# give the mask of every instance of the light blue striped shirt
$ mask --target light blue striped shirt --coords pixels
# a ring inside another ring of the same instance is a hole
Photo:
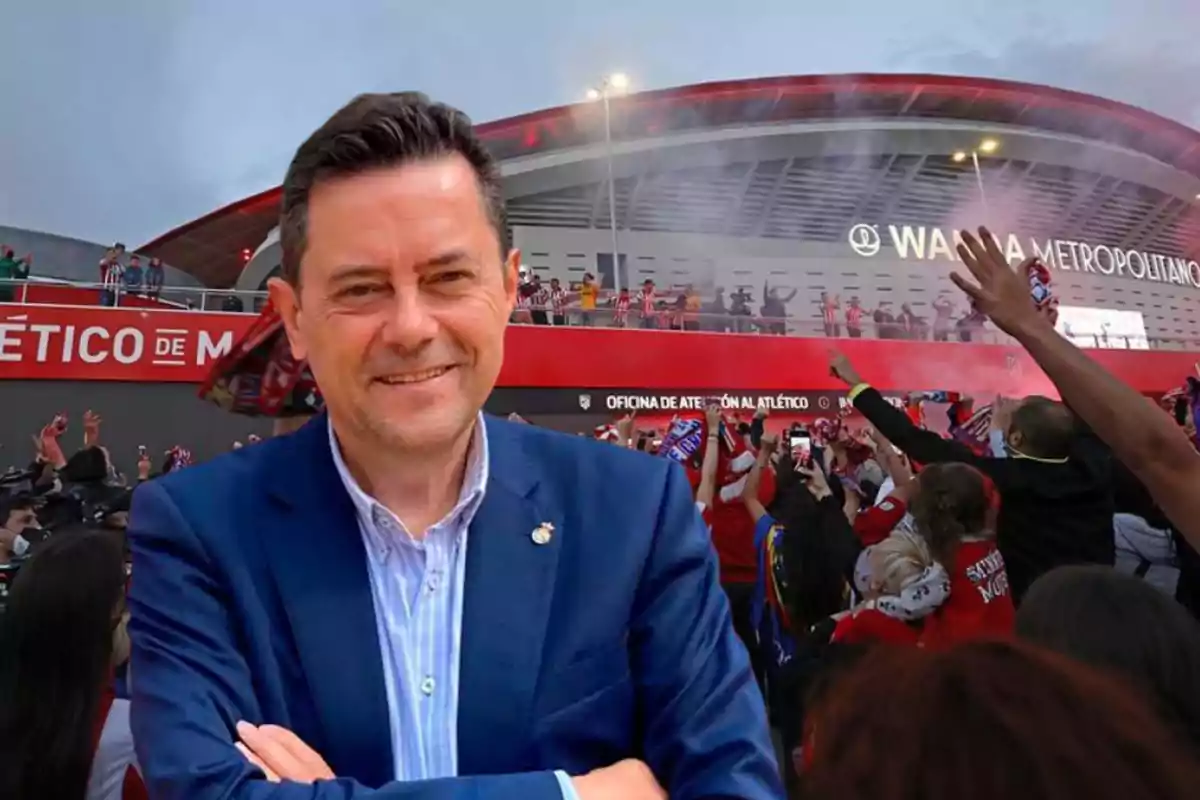
[[[395,781],[412,781],[457,776],[457,731],[462,621],[468,529],[484,498],[489,474],[489,452],[485,421],[481,414],[477,420],[460,497],[451,512],[428,530],[423,538],[414,538],[396,515],[362,490],[345,465],[331,423],[329,427],[330,446],[337,471],[354,505],[366,552],[389,710]],[[565,800],[576,800],[575,790],[564,772],[555,772]]]

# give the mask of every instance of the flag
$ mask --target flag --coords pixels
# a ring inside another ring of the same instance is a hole
[[[252,416],[277,417],[303,416],[316,413],[323,408],[323,400],[307,362],[298,360],[293,357],[280,315],[268,301],[251,327],[229,352],[215,363],[199,391],[200,397],[234,413]]]

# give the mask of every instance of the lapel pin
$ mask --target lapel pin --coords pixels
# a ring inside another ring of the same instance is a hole
[[[531,537],[534,543],[540,545],[545,545],[551,540],[555,526],[549,522],[544,522],[532,531]]]

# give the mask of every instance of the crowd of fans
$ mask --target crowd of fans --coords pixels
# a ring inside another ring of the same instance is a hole
[[[714,288],[711,299],[704,299],[693,284],[661,288],[650,278],[634,289],[606,290],[592,273],[586,273],[580,282],[564,285],[557,277],[544,282],[539,274],[524,267],[512,322],[519,324],[653,329],[786,335],[790,332],[814,333],[823,330],[828,337],[846,337],[970,342],[979,340],[987,318],[972,309],[958,319],[948,292],[941,293],[932,305],[935,317],[932,324],[903,303],[897,313],[891,301],[881,301],[876,309],[865,308],[857,296],[849,298],[844,308],[840,297],[822,292],[816,303],[820,322],[797,319],[787,309],[799,291],[784,291],[765,283],[756,310],[753,295],[743,286],[728,294],[722,286]],[[98,264],[99,304],[117,307],[125,296],[160,301],[164,282],[164,268],[160,258],[152,257],[144,264],[140,255],[128,253],[123,242],[109,248]],[[17,258],[11,249],[0,243],[0,303],[17,300],[17,286],[29,276],[33,255]],[[221,297],[219,311],[238,312],[247,310],[243,299],[232,292]],[[197,308],[191,298],[182,296],[182,305],[190,309]],[[251,305],[256,313],[261,307],[261,298]],[[219,310],[205,303],[206,310]]]
[[[1191,379],[1158,410],[1103,372],[1062,339],[1048,345],[1022,333],[1020,314],[1046,315],[1048,308],[1012,312],[1013,294],[1027,287],[981,243],[966,237],[966,261],[983,284],[972,305],[1022,342],[1056,384],[1065,402],[1039,397],[1001,398],[981,407],[957,392],[940,390],[913,394],[902,409],[891,404],[840,354],[829,367],[846,385],[851,406],[836,416],[781,428],[764,409],[747,420],[725,415],[713,404],[701,415],[673,419],[665,431],[638,431],[633,416],[595,430],[596,439],[678,461],[688,472],[717,556],[736,631],[745,644],[779,738],[789,792],[815,798],[1185,798],[1200,784],[1200,527],[1195,509],[1200,381]],[[32,461],[0,476],[0,591],[5,599],[0,645],[0,798],[142,798],[128,717],[124,589],[131,574],[123,537],[135,484],[190,465],[190,453],[177,446],[158,460],[142,449],[133,481],[119,474],[101,440],[98,414],[82,418],[80,448],[66,456],[72,425],[60,414],[35,435]],[[698,330],[704,306],[690,286],[675,300],[660,298],[649,280],[635,296],[624,290],[612,305],[613,324]],[[589,275],[576,293],[530,278],[516,315],[533,324],[564,324],[570,300],[589,325],[603,306],[603,294]],[[770,320],[789,299],[765,287],[761,319]],[[948,339],[947,316],[938,316],[932,335]],[[829,336],[842,334],[836,315],[825,320]],[[824,296],[822,308],[836,313],[839,299]]]
[[[143,268],[139,254],[129,254],[126,259],[126,246],[121,243],[115,243],[105,254],[99,263],[99,273],[101,289],[100,305],[115,306],[121,294],[135,295],[154,300],[158,300],[164,281],[164,272],[161,259],[153,256]]]
[[[1001,398],[982,408],[951,390],[917,393],[898,409],[869,385],[844,356],[834,355],[829,369],[846,384],[855,412],[771,432],[766,411],[745,422],[723,416],[714,404],[702,420],[676,419],[667,432],[638,431],[632,417],[596,430],[600,439],[676,459],[688,469],[716,549],[736,628],[751,654],[774,724],[783,739],[788,788],[799,797],[1182,797],[1194,794],[1200,741],[1200,580],[1200,527],[1187,506],[1199,473],[1200,382],[1192,376],[1156,410],[1055,335],[1048,350],[1034,337],[1025,345],[1057,385],[1066,403],[1042,397]],[[1008,319],[1014,302],[1052,334],[1053,303],[1030,304],[1027,286],[983,243],[968,240],[978,253],[965,257],[986,283],[996,280],[1008,298],[976,297],[997,307],[994,319],[1016,337],[1023,329]],[[945,409],[945,425],[926,417]]]
[[[843,310],[841,298],[823,291],[817,302],[821,323],[798,321],[788,312],[788,303],[794,300],[799,290],[783,291],[765,282],[757,311],[752,307],[753,295],[741,286],[727,297],[723,287],[716,287],[710,300],[703,299],[693,284],[661,288],[650,278],[635,289],[624,287],[617,291],[603,288],[593,273],[585,273],[580,283],[565,285],[556,277],[546,282],[533,271],[522,272],[517,307],[512,316],[513,323],[534,325],[632,327],[648,329],[788,335],[789,331],[823,332],[827,337],[840,337],[844,327],[847,338],[868,338],[978,342],[987,318],[973,308],[959,319],[948,291],[940,294],[933,304],[934,323],[913,313],[910,304],[903,304],[897,314],[891,301],[881,301],[876,309],[865,308],[857,296],[851,297]]]

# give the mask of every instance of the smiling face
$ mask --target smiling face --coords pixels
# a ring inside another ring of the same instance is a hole
[[[497,379],[503,357],[504,328],[514,305],[519,254],[515,249],[502,260],[497,232],[488,218],[475,174],[464,157],[453,155],[319,181],[310,194],[307,215],[307,244],[300,266],[299,287],[275,278],[270,283],[271,298],[283,317],[294,357],[308,360],[341,442],[403,451],[446,448],[467,434]]]

